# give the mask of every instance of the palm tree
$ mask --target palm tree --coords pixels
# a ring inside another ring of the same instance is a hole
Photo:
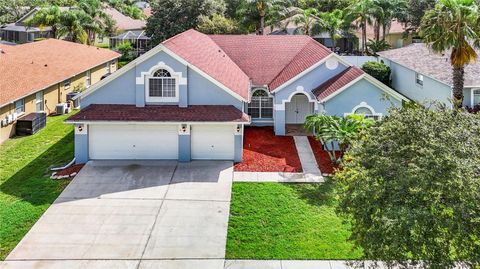
[[[344,12],[341,10],[336,9],[338,10],[333,10],[332,12],[322,13],[320,15],[320,19],[321,17],[323,23],[322,28],[322,30],[328,32],[333,42],[334,47],[336,46],[337,40],[341,37],[339,33],[342,31],[346,32],[349,31],[349,25],[346,25],[344,18]]]
[[[323,25],[322,20],[318,17],[319,11],[314,8],[310,8],[303,10],[298,8],[297,14],[292,17],[293,22],[297,27],[294,32],[298,34],[311,35],[315,35],[320,33],[322,29]],[[290,22],[287,22],[287,26],[288,24]]]
[[[97,33],[101,33],[104,29],[108,27],[107,25],[109,17],[103,10],[102,2],[98,0],[82,0],[78,2],[78,7],[86,13],[91,18],[88,22],[84,27],[87,32],[88,39],[86,44],[92,44],[95,40]]]
[[[53,5],[46,8],[41,9],[35,14],[33,18],[29,19],[26,23],[27,26],[30,27],[34,25],[38,25],[40,28],[47,27],[45,26],[51,27],[52,36],[53,38],[57,38],[57,29],[58,29],[62,12],[60,8],[55,5]]]
[[[426,12],[421,25],[420,30],[424,40],[431,48],[435,53],[444,53],[450,50],[450,61],[453,68],[453,90],[454,104],[457,108],[462,107],[463,102],[464,76],[464,70],[465,66],[476,61],[478,57],[475,49],[480,49],[480,21],[479,8],[474,0],[439,0],[434,9]]]
[[[367,25],[372,25],[372,15],[376,12],[376,7],[373,0],[358,0],[350,6],[347,10],[348,16],[354,21],[356,21],[359,26],[362,30],[362,43],[361,41],[363,52],[366,52],[367,48],[366,46],[367,40]]]
[[[87,43],[88,35],[85,26],[90,22],[91,18],[83,10],[73,9],[75,10],[70,10],[61,14],[60,21],[58,31],[58,36],[63,37],[67,40],[74,42]]]
[[[287,12],[287,8],[289,5],[289,1],[281,0],[245,0],[240,6],[237,12],[237,16],[243,19],[244,22],[249,23],[253,21],[257,21],[256,32],[259,35],[263,35],[267,16],[271,17],[269,23],[273,25],[282,19]]]
[[[376,6],[374,15],[375,19],[375,41],[380,41],[380,27],[383,30],[382,35],[382,40],[385,40],[386,35],[391,25],[392,20],[404,18],[407,8],[407,4],[406,0],[375,0],[374,5]]]

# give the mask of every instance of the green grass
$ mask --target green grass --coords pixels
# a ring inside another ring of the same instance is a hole
[[[362,250],[354,248],[352,243],[348,241],[350,234],[350,224],[336,215],[335,210],[336,205],[334,187],[330,180],[323,184],[292,184],[270,183],[233,183],[233,189],[228,232],[227,251],[227,259],[358,259],[362,257]]]
[[[73,158],[73,127],[62,122],[68,115],[54,117],[49,117],[47,121],[47,127],[34,135],[10,139],[0,145],[0,260],[4,260],[8,254],[28,231],[64,188],[68,184],[67,180],[54,181],[49,178],[50,174],[49,167],[64,164]]]

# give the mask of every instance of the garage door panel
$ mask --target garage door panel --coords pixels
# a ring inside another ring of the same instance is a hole
[[[173,125],[91,125],[89,131],[89,149],[90,159],[178,159],[178,139],[177,126]]]
[[[226,160],[233,160],[234,158],[235,141],[234,136],[234,127],[231,125],[193,125],[191,131],[191,155],[192,159]]]

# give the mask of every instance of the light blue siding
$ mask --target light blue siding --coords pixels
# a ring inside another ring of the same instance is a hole
[[[285,135],[286,132],[285,127],[285,110],[275,110],[274,113],[274,124],[275,134],[281,136]]]
[[[448,105],[451,105],[451,95],[452,91],[450,86],[429,77],[424,74],[424,79],[423,86],[416,84],[416,72],[399,64],[392,62],[387,59],[383,59],[385,63],[391,67],[392,73],[392,87],[399,92],[411,99],[421,103],[427,102],[435,100]]]
[[[331,115],[344,116],[344,113],[351,113],[353,108],[359,105],[360,103],[365,102],[375,110],[375,113],[381,113],[385,116],[388,112],[388,108],[393,105],[398,106],[402,105],[400,101],[390,96],[390,100],[385,100],[385,92],[365,79],[362,79],[323,104],[324,108],[326,114]]]
[[[198,73],[193,70],[189,68],[188,71],[188,105],[232,105],[242,111],[243,102],[233,96],[232,95],[205,78]]]
[[[80,163],[84,163],[88,162],[89,158],[89,150],[88,145],[89,143],[88,138],[88,134],[75,134],[74,139],[74,151],[75,161],[78,165]]]
[[[179,161],[184,162],[189,162],[191,159],[191,135],[179,135],[179,143],[178,147],[179,151]]]
[[[470,88],[465,88],[463,92],[464,94],[464,98],[463,105],[465,106],[472,107],[472,97],[471,99],[472,95],[471,96],[472,92],[472,89]]]
[[[135,75],[135,70],[133,69],[127,72],[121,76],[108,83],[90,94],[86,96],[81,98],[81,108],[84,108],[91,104],[128,104],[132,105],[136,104],[136,99],[135,86],[136,82]]]

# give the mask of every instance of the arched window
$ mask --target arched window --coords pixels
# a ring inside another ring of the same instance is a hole
[[[176,79],[171,76],[170,72],[164,69],[160,69],[155,71],[149,79],[149,97],[176,97]]]
[[[346,116],[354,114],[359,114],[363,115],[367,118],[371,118],[375,120],[380,120],[382,116],[382,114],[380,113],[376,113],[374,109],[365,102],[362,102],[357,106],[353,108],[351,113],[345,113],[344,115]]]
[[[263,89],[256,89],[252,94],[251,102],[248,105],[248,114],[254,119],[273,119],[273,98],[269,95],[267,91]]]

